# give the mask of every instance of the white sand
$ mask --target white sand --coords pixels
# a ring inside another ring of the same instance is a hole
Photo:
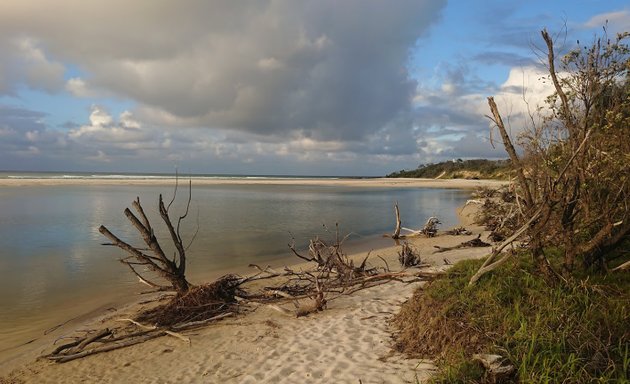
[[[32,362],[38,354],[51,350],[53,338],[46,340],[45,348],[24,348],[24,355],[11,366],[16,369],[0,382],[72,383],[87,382],[112,383],[394,383],[413,383],[426,379],[434,368],[431,362],[408,359],[392,350],[391,328],[389,322],[392,316],[421,283],[404,284],[397,282],[391,282],[331,301],[327,310],[301,318],[289,317],[262,305],[250,313],[226,320],[200,330],[184,332],[191,340],[191,345],[172,337],[162,337],[138,345],[61,364],[41,360]],[[439,267],[445,258],[452,262],[467,258],[483,257],[490,248],[461,249],[433,255],[433,245],[452,246],[471,237],[441,236],[435,238],[418,238],[411,241],[419,250],[423,260]],[[122,318],[131,316],[123,309],[80,326],[81,330],[102,328],[101,320],[105,317]],[[371,253],[384,257],[392,268],[397,265],[396,257],[397,245]],[[472,208],[465,208],[460,217],[466,225]],[[478,233],[481,228],[467,227]]]

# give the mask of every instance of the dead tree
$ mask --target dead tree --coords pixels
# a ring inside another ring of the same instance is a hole
[[[171,258],[167,257],[157,238],[148,218],[145,213],[138,196],[132,205],[137,215],[128,208],[124,209],[124,214],[141,236],[148,249],[134,246],[116,236],[102,224],[99,228],[99,232],[109,239],[113,245],[127,252],[130,256],[120,259],[122,263],[129,267],[132,272],[144,283],[160,290],[174,289],[179,295],[187,292],[191,285],[185,277],[186,263],[186,250],[180,232],[180,225],[183,219],[188,215],[191,199],[191,191],[189,182],[189,194],[185,212],[178,220],[175,227],[172,222],[169,215],[169,210],[176,197],[177,184],[173,198],[166,207],[161,194],[158,202],[159,213],[169,233],[172,242],[177,252]],[[159,276],[170,283],[170,287],[159,284],[146,277],[146,269],[154,272]]]
[[[401,228],[402,224],[401,222],[398,204],[396,201],[394,208],[395,210],[396,221],[396,225],[394,233],[391,237],[394,239],[399,239],[400,237]]]
[[[288,245],[293,254],[303,260],[316,263],[318,271],[324,274],[329,281],[329,286],[341,286],[346,285],[358,278],[377,274],[376,268],[369,268],[367,264],[369,253],[358,266],[355,266],[354,261],[350,259],[346,253],[342,250],[342,245],[347,236],[342,239],[339,238],[339,231],[337,226],[334,242],[330,243],[318,237],[310,240],[309,247],[307,255],[302,255],[295,247],[294,243]],[[330,282],[334,280],[334,283]]]

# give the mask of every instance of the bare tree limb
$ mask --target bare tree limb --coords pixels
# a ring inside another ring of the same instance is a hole
[[[533,206],[533,200],[529,184],[525,177],[522,163],[518,156],[506,129],[499,111],[493,97],[488,97],[488,103],[491,111],[494,117],[493,121],[497,127],[501,135],[505,149],[507,151],[513,166],[516,170],[520,185],[525,195],[525,201],[528,207]]]
[[[396,201],[394,208],[395,210],[396,221],[396,225],[394,233],[392,236],[393,239],[398,239],[400,238],[401,224],[400,214],[398,204]]]

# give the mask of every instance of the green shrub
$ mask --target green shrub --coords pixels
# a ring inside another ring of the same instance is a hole
[[[504,356],[516,367],[514,382],[550,382],[585,383],[628,382],[630,371],[630,273],[620,273],[592,276],[588,279],[550,286],[542,277],[529,273],[534,269],[529,256],[521,255],[518,259],[488,275],[475,286],[468,287],[467,282],[483,261],[465,261],[457,264],[445,279],[436,280],[420,290],[404,305],[394,322],[400,331],[396,343],[397,348],[414,356],[437,359],[441,369],[434,382],[484,382],[483,371],[470,361],[473,353],[492,353]]]

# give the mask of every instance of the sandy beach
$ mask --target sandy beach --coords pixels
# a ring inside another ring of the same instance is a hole
[[[475,189],[481,187],[496,187],[506,184],[503,180],[446,179],[388,178],[368,178],[360,179],[342,178],[336,179],[304,178],[192,178],[193,185],[301,185],[361,187],[378,187],[439,188],[462,189]],[[0,179],[0,187],[20,186],[82,185],[173,185],[175,178],[164,178],[150,179],[128,177],[122,178],[111,177],[113,178],[84,179],[80,178],[52,178],[48,179],[32,178],[10,178]],[[188,179],[183,175],[179,178],[180,183],[187,183]]]
[[[0,383],[42,382],[161,383],[189,382],[194,383],[326,383],[414,383],[428,378],[434,368],[430,361],[408,359],[392,350],[392,330],[388,320],[423,282],[406,283],[394,281],[330,301],[327,310],[301,318],[285,315],[263,305],[249,309],[244,313],[198,330],[184,332],[190,343],[171,337],[161,337],[138,345],[61,364],[36,358],[54,348],[52,343],[77,330],[100,329],[106,324],[130,317],[139,310],[139,304],[107,309],[70,322],[30,344],[21,347],[20,356],[0,365]],[[454,263],[462,259],[484,257],[490,248],[469,248],[434,254],[434,245],[455,246],[471,236],[443,236],[414,238],[409,241],[418,250],[423,262],[431,264],[433,269],[443,269],[445,262]],[[397,179],[319,180],[313,179],[298,182],[341,185],[461,188],[475,188],[481,186],[497,186],[503,182],[475,180],[425,180]],[[1,180],[1,185],[31,185],[55,183],[121,183],[115,180],[12,180]],[[394,271],[398,269],[397,252],[401,247],[393,246],[373,251],[370,259],[375,264],[381,262],[375,256],[382,256]],[[483,229],[472,225],[471,218],[476,207],[469,205],[459,212],[461,221],[475,236]],[[228,183],[297,183],[295,180],[255,180],[208,180],[193,182]],[[172,183],[172,180],[124,180],[125,183]],[[357,259],[365,257],[363,253],[351,256]]]

